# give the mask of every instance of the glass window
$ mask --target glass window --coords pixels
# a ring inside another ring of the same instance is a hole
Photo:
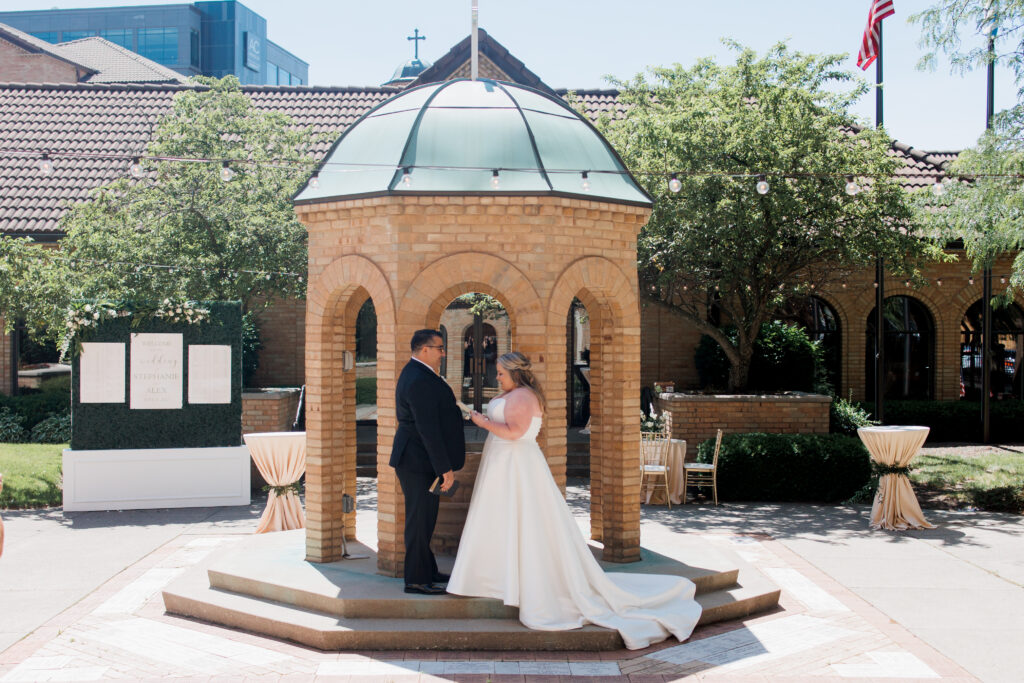
[[[991,351],[990,393],[993,398],[1024,398],[1024,373],[1020,372],[1021,350],[1024,345],[1024,314],[1017,305],[1011,303],[1009,307],[992,308],[992,336],[994,344]],[[980,299],[968,309],[961,323],[961,398],[977,401],[981,398],[982,372],[982,303]]]
[[[132,29],[110,29],[99,31],[99,36],[111,42],[130,50],[133,48],[132,39]]]
[[[812,341],[818,341],[823,353],[827,378],[837,395],[841,395],[841,340],[838,314],[827,302],[820,298],[811,296],[802,301],[796,302],[779,316],[780,320],[803,327]]]
[[[30,35],[50,43],[56,44],[56,43],[60,42],[59,37],[59,33],[55,31],[49,31],[45,32],[32,32]]]
[[[137,52],[141,55],[159,63],[167,65],[177,64],[178,32],[177,28],[146,28],[138,29],[138,47]]]
[[[96,35],[96,31],[83,31],[80,30],[76,31],[62,31],[62,42],[68,42],[94,36]]]
[[[934,322],[924,303],[907,296],[886,297],[883,314],[884,324],[885,398],[900,399],[933,399],[934,335]],[[867,319],[866,358],[865,366],[867,397],[873,399],[875,384],[875,350],[876,346],[875,329],[875,312],[873,308]]]
[[[267,71],[266,84],[271,85],[278,85],[278,68],[276,64],[267,61]]]
[[[290,84],[293,85],[302,85],[302,79],[294,74],[290,74]]]
[[[199,67],[200,63],[200,50],[199,33],[194,29],[190,31],[190,65]]]

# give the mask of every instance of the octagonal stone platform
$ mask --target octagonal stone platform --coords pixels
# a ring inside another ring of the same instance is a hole
[[[404,594],[402,580],[376,573],[377,559],[373,550],[357,542],[349,543],[349,553],[367,558],[326,563],[305,562],[305,533],[301,530],[252,536],[213,553],[208,559],[178,579],[162,593],[167,612],[292,641],[325,650],[369,649],[373,650],[418,649],[451,650],[616,650],[625,647],[617,632],[594,626],[567,631],[549,632],[530,630],[520,624],[517,609],[492,599]],[[626,565],[602,563],[606,571],[669,574],[687,577],[694,582],[703,611],[699,626],[775,609],[781,591],[735,555],[702,539],[681,536],[675,559],[642,548],[642,561]],[[450,569],[452,557],[438,557],[443,572]]]

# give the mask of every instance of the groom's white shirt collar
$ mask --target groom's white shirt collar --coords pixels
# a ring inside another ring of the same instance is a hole
[[[434,375],[439,376],[437,372],[430,366],[421,360],[412,355],[411,360],[418,362],[423,365],[429,369],[431,373],[436,374]]]

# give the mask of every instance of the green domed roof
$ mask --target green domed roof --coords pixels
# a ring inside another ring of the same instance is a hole
[[[648,206],[653,201],[629,173],[613,149],[591,124],[560,99],[520,85],[498,81],[461,79],[439,83],[432,83],[400,93],[368,112],[337,140],[316,174],[317,183],[308,184],[294,197],[295,203],[309,203],[336,199],[400,194],[560,195]],[[494,171],[498,171],[496,188]]]

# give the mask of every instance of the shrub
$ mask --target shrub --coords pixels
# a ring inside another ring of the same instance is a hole
[[[71,441],[71,419],[69,415],[65,414],[52,414],[35,425],[31,430],[30,441],[34,443],[66,443]]]
[[[839,434],[818,435],[800,434],[772,434],[750,433],[723,436],[718,465],[718,491],[720,499],[736,501],[808,501],[835,502],[847,499],[867,483],[871,475],[869,455],[859,439]],[[697,461],[712,462],[714,439],[699,444]]]
[[[850,400],[837,397],[833,399],[830,408],[830,432],[852,436],[857,436],[857,428],[875,425],[878,423],[871,419],[869,413],[859,404],[855,403]]]
[[[981,437],[981,407],[979,402],[966,401],[898,400],[885,400],[885,423],[895,425],[922,425],[930,428],[928,442],[951,442],[978,441]],[[1024,400],[1000,400],[991,402],[991,437],[994,442],[1007,443],[1024,441]],[[860,405],[873,416],[875,411],[873,402],[865,402]]]
[[[762,325],[754,347],[747,387],[754,390],[773,391],[828,391],[823,351],[818,343],[811,340],[804,329],[777,320]],[[702,336],[695,353],[695,363],[701,387],[726,387],[730,364],[719,344],[706,334]],[[734,340],[736,332],[734,328],[726,328],[726,334]]]
[[[6,407],[0,407],[0,443],[19,443],[25,440],[25,430],[23,426],[24,418],[22,415],[12,412]]]
[[[35,393],[25,394],[12,397],[0,395],[0,410],[6,408],[23,419],[22,428],[29,430],[51,414],[68,414],[70,410],[70,391],[61,390],[58,384],[53,390],[49,389]]]
[[[356,404],[377,404],[377,381],[376,377],[356,378]]]

